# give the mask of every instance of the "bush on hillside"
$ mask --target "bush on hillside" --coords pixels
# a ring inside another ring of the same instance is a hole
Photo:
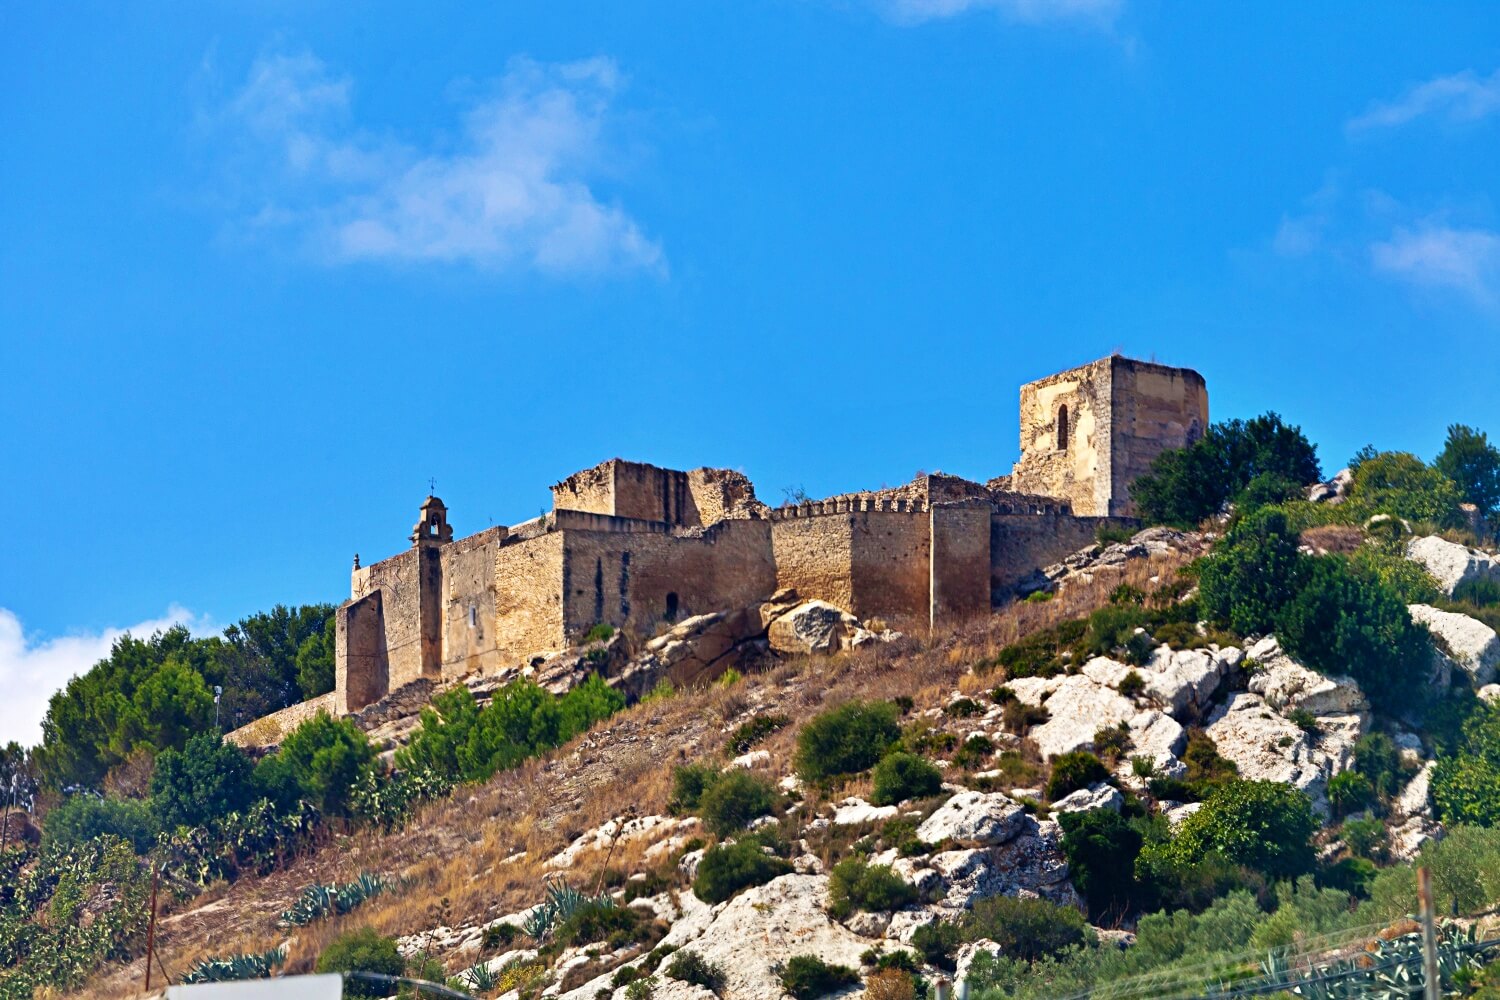
[[[1172,846],[1179,860],[1191,863],[1215,852],[1231,863],[1244,866],[1274,878],[1294,877],[1312,871],[1315,858],[1311,840],[1319,825],[1307,796],[1302,791],[1278,782],[1237,780],[1220,785],[1205,799],[1201,808],[1181,823]]]
[[[779,971],[778,975],[783,990],[797,1000],[814,1000],[848,986],[858,985],[860,981],[858,972],[846,966],[827,963],[813,955],[805,954],[792,956]]]
[[[1140,888],[1135,878],[1135,862],[1144,842],[1142,834],[1117,812],[1105,808],[1059,815],[1058,820],[1064,832],[1062,845],[1074,884],[1087,899],[1090,919],[1097,924],[1113,924],[1141,904]]]
[[[1299,539],[1288,528],[1285,517],[1280,511],[1266,510],[1241,520],[1216,549],[1203,560],[1199,578],[1199,606],[1209,619],[1223,624],[1239,635],[1264,634],[1273,632],[1288,599],[1299,591],[1309,571],[1308,558],[1298,551]]]
[[[101,835],[111,835],[128,842],[137,853],[144,853],[156,841],[157,823],[148,804],[138,800],[99,796],[82,792],[68,797],[59,805],[48,812],[44,820],[42,843],[43,849],[65,850],[80,846]]]
[[[1371,805],[1376,800],[1373,786],[1369,779],[1356,771],[1343,771],[1329,780],[1327,788],[1327,796],[1335,818],[1342,818],[1361,811]]]
[[[877,806],[893,805],[909,799],[923,798],[935,795],[941,791],[942,773],[938,768],[920,756],[902,751],[897,751],[889,754],[876,765],[873,774],[873,790],[870,801]]]
[[[773,733],[788,725],[790,720],[787,716],[779,714],[757,714],[748,721],[739,726],[730,736],[725,746],[729,754],[737,756],[747,753],[757,744]]]
[[[849,857],[835,865],[830,874],[829,889],[829,913],[838,919],[843,919],[856,911],[892,911],[906,907],[916,900],[916,890],[887,865],[869,865],[859,857]]]
[[[1286,495],[1295,487],[1319,481],[1321,473],[1315,449],[1297,427],[1285,424],[1276,413],[1268,413],[1248,421],[1234,420],[1211,425],[1199,440],[1182,449],[1167,450],[1158,455],[1145,475],[1139,477],[1131,487],[1131,496],[1145,521],[1191,527],[1219,512],[1229,502],[1239,500],[1253,482],[1252,502],[1262,502],[1269,496]]]
[[[961,936],[965,941],[994,940],[1003,954],[1030,961],[1058,954],[1075,945],[1082,944],[1091,937],[1084,915],[1075,908],[1044,900],[998,895],[977,901],[961,921]]]
[[[874,766],[900,736],[898,708],[892,703],[851,701],[816,716],[805,725],[798,736],[795,764],[799,775],[805,780],[814,781],[860,772]]]
[[[1378,514],[1387,514],[1413,522],[1431,522],[1448,528],[1461,524],[1459,506],[1463,498],[1458,486],[1449,478],[1414,455],[1402,452],[1383,452],[1367,458],[1355,469],[1346,504],[1355,516],[1365,518]]]
[[[254,766],[249,757],[237,745],[223,741],[217,733],[205,733],[188,740],[182,752],[165,749],[156,759],[150,784],[151,804],[163,828],[169,831],[179,826],[202,827],[231,812],[243,811],[256,798],[252,777]]]
[[[349,719],[336,720],[321,710],[317,715],[296,727],[284,740],[277,752],[263,759],[255,768],[254,781],[260,792],[284,809],[292,809],[298,800],[306,801],[326,815],[341,816],[348,815],[351,791],[375,766],[376,753],[363,732]]]
[[[1054,802],[1075,791],[1108,779],[1109,773],[1098,757],[1087,751],[1080,750],[1060,754],[1052,760],[1052,771],[1047,783],[1046,792],[1049,799]]]
[[[717,768],[702,764],[689,764],[676,767],[673,771],[672,793],[668,806],[674,814],[681,815],[697,810],[703,795],[719,777],[720,773]]]
[[[391,976],[401,976],[406,967],[393,939],[381,936],[372,928],[367,926],[340,935],[324,948],[316,963],[316,970],[321,973],[373,972]],[[346,978],[344,986],[345,996],[375,998],[388,996],[390,992],[388,986],[353,978]]]
[[[763,884],[792,871],[792,866],[784,860],[764,853],[758,841],[748,839],[729,844],[716,845],[708,849],[700,861],[693,884],[694,894],[703,901],[712,904],[725,901],[744,889]]]
[[[1445,823],[1464,823],[1487,827],[1500,825],[1500,709],[1482,703],[1462,726],[1462,737],[1454,753],[1440,756],[1432,774],[1431,795],[1437,816]]]
[[[743,769],[735,768],[713,780],[701,794],[698,805],[698,811],[707,829],[717,837],[725,837],[743,829],[753,820],[772,812],[775,795],[774,789],[768,780]]]
[[[694,951],[678,950],[664,971],[668,977],[703,987],[717,993],[725,984],[725,972],[720,966],[705,959]]]

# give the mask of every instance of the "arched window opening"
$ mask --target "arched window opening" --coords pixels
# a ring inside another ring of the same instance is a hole
[[[669,592],[666,596],[666,607],[665,616],[668,621],[675,621],[678,614],[679,606],[679,595],[675,592]]]
[[[1069,415],[1067,405],[1059,406],[1056,427],[1056,450],[1063,451],[1068,449],[1069,427]]]

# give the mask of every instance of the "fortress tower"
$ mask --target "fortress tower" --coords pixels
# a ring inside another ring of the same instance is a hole
[[[1019,492],[1067,499],[1077,516],[1132,516],[1136,513],[1128,488],[1162,451],[1185,446],[1199,438],[1208,422],[1208,399],[1205,381],[1196,371],[1126,358],[1116,355],[1023,385],[1020,391],[1020,447],[1022,456],[1011,474],[1010,487]]]

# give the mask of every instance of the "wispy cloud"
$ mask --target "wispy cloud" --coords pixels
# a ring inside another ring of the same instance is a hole
[[[991,11],[1008,20],[1033,24],[1049,22],[1071,21],[1102,26],[1111,25],[1123,6],[1123,0],[875,0],[878,9],[891,20],[903,24],[914,24],[953,17],[977,11]]]
[[[417,145],[354,121],[354,81],[335,73],[311,53],[267,55],[256,61],[242,87],[214,118],[216,134],[227,143],[222,181],[246,232],[292,235],[319,258],[331,263],[361,261],[463,263],[494,271],[532,269],[552,274],[629,270],[665,273],[664,251],[622,207],[596,190],[616,157],[609,138],[613,104],[625,83],[615,63],[603,58],[558,65],[514,59],[504,77],[459,115],[454,133]]]
[[[30,747],[40,741],[41,725],[50,697],[73,677],[84,672],[108,655],[113,642],[126,632],[143,638],[177,623],[187,625],[195,634],[207,634],[216,630],[208,620],[174,604],[162,617],[123,628],[108,628],[98,632],[77,633],[46,639],[27,637],[17,614],[0,607],[0,742],[17,741]]]
[[[1402,126],[1419,118],[1434,117],[1451,122],[1472,122],[1500,112],[1500,69],[1483,78],[1469,69],[1459,73],[1435,78],[1411,88],[1394,101],[1372,103],[1366,111],[1348,122],[1346,128],[1352,134]]]
[[[1397,227],[1387,240],[1374,243],[1371,248],[1371,260],[1375,269],[1419,286],[1460,291],[1483,305],[1494,306],[1500,299],[1500,233],[1484,229],[1457,229],[1438,223],[1428,223],[1413,227]]]

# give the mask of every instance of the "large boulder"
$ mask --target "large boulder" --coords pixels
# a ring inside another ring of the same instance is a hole
[[[1266,637],[1249,648],[1246,654],[1260,664],[1248,682],[1249,690],[1262,696],[1270,706],[1283,713],[1295,710],[1304,710],[1316,716],[1339,714],[1368,715],[1369,704],[1358,685],[1352,678],[1322,674],[1303,666],[1284,653],[1275,637]]]
[[[1173,650],[1164,645],[1158,647],[1147,664],[1140,672],[1146,683],[1145,693],[1174,716],[1189,711],[1200,711],[1209,704],[1227,673],[1241,662],[1243,655],[1238,648],[1182,650]]]
[[[1406,547],[1406,557],[1417,562],[1435,579],[1445,594],[1451,596],[1456,588],[1464,584],[1483,580],[1500,581],[1500,563],[1491,555],[1445,539],[1438,536],[1426,536],[1411,540]]]
[[[1120,812],[1125,800],[1119,790],[1105,783],[1099,783],[1086,788],[1079,789],[1052,803],[1053,813],[1085,812],[1101,809]]]
[[[1477,688],[1494,682],[1500,663],[1500,636],[1486,624],[1465,614],[1444,611],[1424,604],[1414,604],[1407,606],[1413,620],[1425,626],[1446,645],[1453,661],[1471,677]]]
[[[1398,817],[1431,817],[1430,788],[1432,774],[1435,764],[1429,761],[1411,780],[1396,798],[1391,811]]]
[[[860,956],[872,943],[827,916],[827,876],[789,874],[743,892],[721,906],[701,934],[688,940],[672,940],[677,927],[665,940],[724,968],[726,984],[719,995],[725,1000],[782,1000],[784,992],[772,968],[798,954],[814,954],[827,962],[860,968]]]
[[[1024,808],[1004,794],[967,791],[956,794],[940,807],[917,828],[916,835],[919,840],[932,844],[948,841],[989,846],[1006,843],[1020,832],[1026,819]]]
[[[1029,735],[1045,758],[1076,750],[1093,748],[1095,734],[1099,729],[1128,721],[1139,711],[1133,702],[1112,687],[1100,683],[1086,673],[1049,679],[1042,683],[1024,683],[1042,679],[1032,678],[1009,682],[1008,686],[1024,703],[1044,705],[1049,714],[1049,720],[1032,728]]]
[[[1329,811],[1326,795],[1328,778],[1348,767],[1353,743],[1362,731],[1362,719],[1357,715],[1319,717],[1320,733],[1310,734],[1271,709],[1268,703],[1257,693],[1243,692],[1232,695],[1210,718],[1206,731],[1221,755],[1235,763],[1242,778],[1286,783],[1307,793],[1315,810],[1325,817]]]
[[[1036,895],[1062,904],[1075,904],[1079,898],[1068,880],[1069,868],[1061,847],[1061,827],[1054,821],[1039,822],[1027,816],[1018,834],[1009,842],[998,847],[944,852],[933,856],[929,864],[940,873],[947,890],[945,897],[931,908],[944,919],[952,919],[981,899],[997,895]]]
[[[773,651],[790,654],[817,652],[832,652],[842,647],[847,639],[853,636],[861,627],[857,619],[833,605],[819,600],[811,600],[800,604],[770,621],[767,630],[767,637]]]

